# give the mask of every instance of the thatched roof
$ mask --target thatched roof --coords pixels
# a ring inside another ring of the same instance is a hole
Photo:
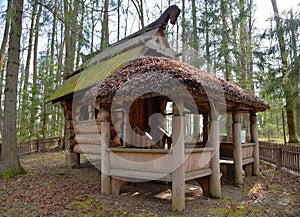
[[[225,100],[227,108],[228,109],[238,104],[243,108],[247,110],[264,111],[269,108],[269,105],[258,97],[251,93],[233,84],[215,76],[215,75],[205,72],[183,62],[167,58],[144,56],[130,61],[121,68],[104,80],[100,82],[88,91],[85,95],[85,100],[94,101],[94,100],[103,101],[103,100],[108,101],[113,99],[116,95],[124,100],[127,97],[139,97],[145,88],[151,90],[146,94],[157,95],[160,93],[169,94],[175,93],[180,97],[185,97],[182,93],[180,85],[174,85],[173,79],[180,82],[184,87],[194,98],[198,107],[209,103],[209,100]],[[154,86],[154,90],[150,88]]]

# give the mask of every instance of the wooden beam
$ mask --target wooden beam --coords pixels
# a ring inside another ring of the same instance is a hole
[[[235,107],[234,107],[232,115],[233,125],[233,149],[234,169],[234,181],[235,185],[240,186],[241,186],[244,184],[243,177],[242,158],[242,153],[241,134],[240,114],[239,107],[237,106]]]
[[[251,113],[250,111],[250,130],[251,142],[255,143],[254,149],[253,152],[254,161],[252,171],[253,175],[258,175],[259,173],[259,150],[258,133],[258,129],[256,121],[257,121],[256,114],[253,110]]]
[[[208,141],[209,127],[208,115],[203,115],[203,142],[205,146],[207,142]]]
[[[110,161],[108,149],[110,146],[110,108],[108,104],[104,104],[101,109],[102,111],[102,118],[101,127],[102,131],[101,134],[101,138],[103,142],[103,144],[101,144],[101,193],[104,194],[110,194],[111,192],[111,187],[110,166]]]
[[[120,193],[120,190],[123,185],[126,184],[126,181],[113,177],[112,176],[111,184],[112,194],[117,195],[121,194]]]
[[[129,116],[129,111],[125,111],[124,114],[124,121],[123,138],[123,146],[126,147],[130,147],[131,145],[131,135],[132,129],[130,125]]]
[[[210,179],[210,194],[213,198],[217,198],[221,197],[221,193],[220,168],[219,159],[220,153],[219,148],[220,150],[219,133],[219,123],[218,116],[219,114],[217,105],[213,106],[211,106],[211,116],[210,114],[211,120],[209,136],[210,137],[209,142],[210,140],[209,146],[213,147],[215,150],[211,160],[211,167],[212,173]]]
[[[183,100],[173,104],[173,127],[172,131],[173,141],[173,147],[172,164],[173,168],[172,179],[172,211],[184,211],[185,207],[185,182],[184,159],[185,154],[184,151],[185,126],[185,119],[183,115],[184,107]]]

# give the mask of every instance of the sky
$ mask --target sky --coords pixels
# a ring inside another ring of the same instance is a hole
[[[257,27],[264,28],[264,26],[269,27],[269,23],[266,20],[272,16],[273,16],[273,10],[271,2],[271,0],[254,0],[254,2],[257,6],[256,13],[255,11],[256,25]],[[279,12],[280,13],[281,13],[286,10],[290,10],[290,8],[293,8],[300,7],[300,0],[277,0],[277,4]]]

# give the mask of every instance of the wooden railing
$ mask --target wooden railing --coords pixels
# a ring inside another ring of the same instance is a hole
[[[57,147],[61,145],[61,138],[59,137],[48,137],[50,138],[31,140],[26,142],[22,142],[17,145],[17,151],[19,156],[35,152],[39,152],[51,149]],[[0,159],[1,161],[2,146],[1,142],[0,145]]]
[[[260,155],[260,159],[261,159],[276,165],[276,169],[280,170],[282,167],[300,174],[300,145],[296,146],[284,145],[283,143],[269,142],[264,142],[260,141],[259,144]]]

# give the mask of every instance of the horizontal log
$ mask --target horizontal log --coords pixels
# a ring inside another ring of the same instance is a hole
[[[101,135],[98,133],[94,134],[77,134],[76,133],[75,140],[78,144],[99,144],[100,146],[101,142]]]
[[[101,153],[101,145],[97,144],[76,144],[73,149],[73,152],[77,153],[86,154],[91,154],[100,155]]]
[[[93,134],[100,133],[101,131],[101,124],[102,123],[94,121],[85,121],[79,122],[75,124],[75,133],[78,134]]]

